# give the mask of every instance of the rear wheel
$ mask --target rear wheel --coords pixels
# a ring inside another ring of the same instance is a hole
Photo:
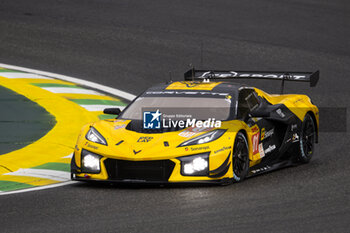
[[[316,139],[316,128],[315,123],[313,119],[310,114],[307,114],[304,119],[301,130],[300,135],[299,147],[300,147],[298,158],[300,162],[304,163],[308,163],[312,157],[314,150],[314,146]]]
[[[234,146],[233,151],[232,158],[233,178],[235,182],[239,182],[243,180],[245,180],[244,179],[248,173],[249,167],[249,149],[246,137],[245,136],[242,132],[238,132],[236,137]]]

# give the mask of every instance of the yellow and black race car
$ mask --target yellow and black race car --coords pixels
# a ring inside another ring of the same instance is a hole
[[[121,112],[119,109],[105,109],[104,113],[119,115],[116,119],[104,120],[86,125],[82,130],[77,142],[71,164],[72,180],[87,181],[136,182],[157,183],[200,182],[220,183],[224,184],[241,181],[245,178],[279,168],[296,164],[309,162],[313,154],[315,144],[318,140],[319,110],[306,95],[271,95],[253,87],[225,81],[231,79],[262,79],[281,80],[283,86],[285,81],[297,81],[310,82],[310,86],[315,86],[319,78],[319,72],[262,72],[212,71],[192,69],[185,73],[185,81],[157,85],[148,89],[139,96]]]

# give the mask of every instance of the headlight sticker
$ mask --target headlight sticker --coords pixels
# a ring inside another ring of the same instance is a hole
[[[222,136],[226,131],[225,129],[217,129],[211,131],[195,137],[185,141],[181,143],[178,147],[189,146],[193,146],[197,145],[211,142],[216,140]]]
[[[215,128],[213,127],[190,127],[186,129],[178,134],[179,136],[187,138],[191,137],[197,134],[202,132],[206,132],[211,130]]]

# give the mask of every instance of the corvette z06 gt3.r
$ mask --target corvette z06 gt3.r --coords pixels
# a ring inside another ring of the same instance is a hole
[[[242,181],[246,178],[282,167],[309,162],[314,152],[314,145],[318,141],[319,113],[318,109],[306,95],[292,94],[271,95],[257,88],[227,81],[237,79],[259,79],[280,80],[283,89],[284,81],[294,81],[309,82],[311,86],[315,86],[319,78],[319,72],[266,72],[199,70],[192,69],[185,73],[185,80],[153,86],[138,96],[121,112],[119,108],[105,109],[103,113],[118,115],[113,119],[103,120],[89,124],[83,127],[79,136],[71,163],[71,176],[73,180],[86,181],[133,182],[150,183],[168,183],[191,182],[218,183],[225,184]]]

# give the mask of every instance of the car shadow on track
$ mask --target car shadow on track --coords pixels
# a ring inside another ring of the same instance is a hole
[[[143,183],[120,183],[93,181],[94,182],[88,181],[90,182],[78,182],[72,185],[78,188],[94,189],[96,188],[107,189],[171,189],[182,188],[180,189],[187,188],[202,188],[217,187],[224,186],[223,184],[193,183],[184,183],[172,184],[174,183],[169,184],[165,184]]]
[[[255,176],[249,177],[242,182],[235,183],[230,180],[228,182],[220,183],[182,183],[166,183],[162,184],[156,183],[127,183],[99,181],[78,181],[71,186],[84,189],[119,189],[126,190],[149,189],[173,189],[196,188],[211,188],[225,186],[231,186],[232,183],[236,187],[250,185],[262,182],[269,182],[269,179],[273,179],[276,175],[285,176],[289,174],[292,177],[295,172],[307,171],[308,168],[310,168],[310,164],[301,164],[297,165],[293,165],[285,167],[278,168],[278,169],[261,174]],[[311,165],[312,169],[319,166],[318,160],[315,160]]]

